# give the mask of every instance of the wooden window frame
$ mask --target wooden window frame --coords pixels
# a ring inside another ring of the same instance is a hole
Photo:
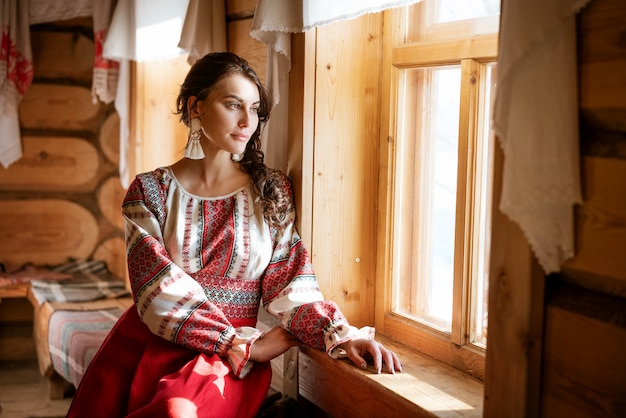
[[[459,41],[440,40],[408,43],[403,43],[406,30],[406,9],[396,9],[385,12],[383,54],[381,122],[381,142],[378,239],[379,244],[377,278],[377,292],[375,321],[378,331],[412,348],[468,373],[483,381],[485,377],[485,350],[468,343],[470,332],[470,306],[469,301],[471,266],[470,238],[466,232],[474,220],[472,205],[457,205],[457,223],[455,237],[455,260],[453,331],[449,334],[425,326],[392,311],[393,288],[392,283],[394,230],[393,207],[394,202],[395,164],[397,146],[398,96],[401,69],[461,64],[462,79],[479,79],[485,63],[497,61],[497,34],[476,36]],[[476,143],[469,143],[469,138],[476,138],[476,121],[480,121],[479,84],[462,81],[461,100],[471,105],[461,105],[459,125],[459,148],[458,175],[465,181],[457,181],[457,200],[467,202],[466,196],[474,193],[474,171]],[[458,265],[469,266],[459,269]]]

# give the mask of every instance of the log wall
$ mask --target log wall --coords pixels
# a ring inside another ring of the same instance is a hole
[[[120,210],[123,192],[118,176],[119,166],[119,120],[112,104],[93,103],[91,92],[94,49],[91,19],[85,18],[51,24],[35,25],[31,27],[33,58],[35,71],[33,84],[21,102],[19,112],[24,157],[6,169],[0,171],[0,260],[7,265],[20,265],[28,262],[43,265],[61,264],[72,258],[89,258],[98,253],[118,277],[125,278],[123,226]]]
[[[0,168],[0,261],[9,269],[17,268],[26,263],[41,265],[59,265],[71,259],[96,258],[106,261],[111,271],[122,279],[126,277],[124,231],[120,209],[124,192],[119,180],[119,120],[112,104],[93,103],[91,94],[94,48],[91,18],[80,19],[30,26],[34,67],[34,82],[19,106],[19,118],[22,136],[23,157],[7,169]],[[34,358],[32,341],[32,309],[26,299],[3,299],[0,305],[0,347],[0,359]]]

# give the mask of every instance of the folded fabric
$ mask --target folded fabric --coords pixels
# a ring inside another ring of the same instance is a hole
[[[84,275],[88,276],[95,275],[104,276],[102,275],[110,276],[106,263],[101,260],[73,260],[69,262],[52,268],[51,271],[62,273],[67,273],[77,275]]]
[[[115,298],[130,295],[123,282],[110,273],[104,261],[98,260],[76,260],[50,269],[51,274],[65,275],[65,279],[53,281],[41,280],[30,280],[32,293],[39,304],[46,302],[86,302],[108,298]]]
[[[108,298],[116,298],[129,295],[124,282],[120,280],[103,280],[97,281],[89,280],[71,279],[73,280],[57,281],[52,282],[48,281],[36,280],[31,281],[32,294],[39,304],[46,302],[85,302]]]
[[[55,272],[48,269],[35,267],[36,266],[27,266],[18,271],[9,273],[0,273],[0,287],[11,286],[30,282],[34,280],[66,280],[73,277],[71,274],[59,272]]]

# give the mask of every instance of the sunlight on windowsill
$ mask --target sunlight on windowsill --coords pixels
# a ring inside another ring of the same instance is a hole
[[[482,382],[460,371],[380,335],[376,339],[398,354],[403,365],[403,373],[390,374],[386,372],[376,374],[372,366],[363,371],[353,365],[347,360],[336,361],[327,357],[325,353],[305,347],[301,348],[299,364],[299,375],[300,395],[326,410],[333,415],[342,416],[348,411],[364,416],[375,411],[388,410],[388,416],[470,417],[481,417],[483,410],[483,386]]]

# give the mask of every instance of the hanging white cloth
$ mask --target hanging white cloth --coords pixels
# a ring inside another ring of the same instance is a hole
[[[119,166],[119,172],[120,182],[123,188],[127,189],[132,181],[136,173],[131,173],[129,167],[128,160],[131,152],[129,143],[130,133],[130,101],[131,81],[130,60],[125,59],[120,62],[119,71],[118,86],[115,101],[115,108],[119,118],[120,153]]]
[[[33,78],[33,68],[30,38],[29,13],[29,5],[28,0],[0,0],[0,21],[1,25],[0,66],[0,162],[5,169],[22,157],[22,152],[18,111],[19,103],[29,87]]]
[[[146,61],[173,58],[186,52],[177,46],[189,0],[119,0],[115,9],[106,40],[104,44],[104,57],[120,61],[126,59],[141,61]]]
[[[91,16],[93,12],[93,4],[94,0],[29,0],[30,4],[30,10],[29,12],[31,24],[36,24],[66,20],[80,17]]]
[[[112,0],[94,0],[93,13],[93,24],[95,53],[92,86],[92,96],[94,104],[97,103],[98,99],[107,104],[112,102],[116,97],[119,73],[119,61],[103,57],[104,42],[107,37],[114,10]]]
[[[520,226],[545,273],[558,272],[562,263],[574,254],[573,223],[573,206],[581,201],[579,163],[575,14],[590,0],[526,0],[503,2],[499,47],[498,82],[494,107],[493,128],[500,142],[504,155],[503,182],[500,210]]]
[[[296,32],[302,32],[320,26],[344,20],[354,19],[368,13],[375,13],[388,9],[416,3],[422,0],[345,0],[341,1],[333,0],[258,0],[255,12],[253,27],[263,31]]]
[[[187,62],[192,66],[198,59],[211,52],[227,51],[226,28],[226,19],[225,2],[222,0],[189,0],[189,4],[187,10],[178,47],[189,52]]]

